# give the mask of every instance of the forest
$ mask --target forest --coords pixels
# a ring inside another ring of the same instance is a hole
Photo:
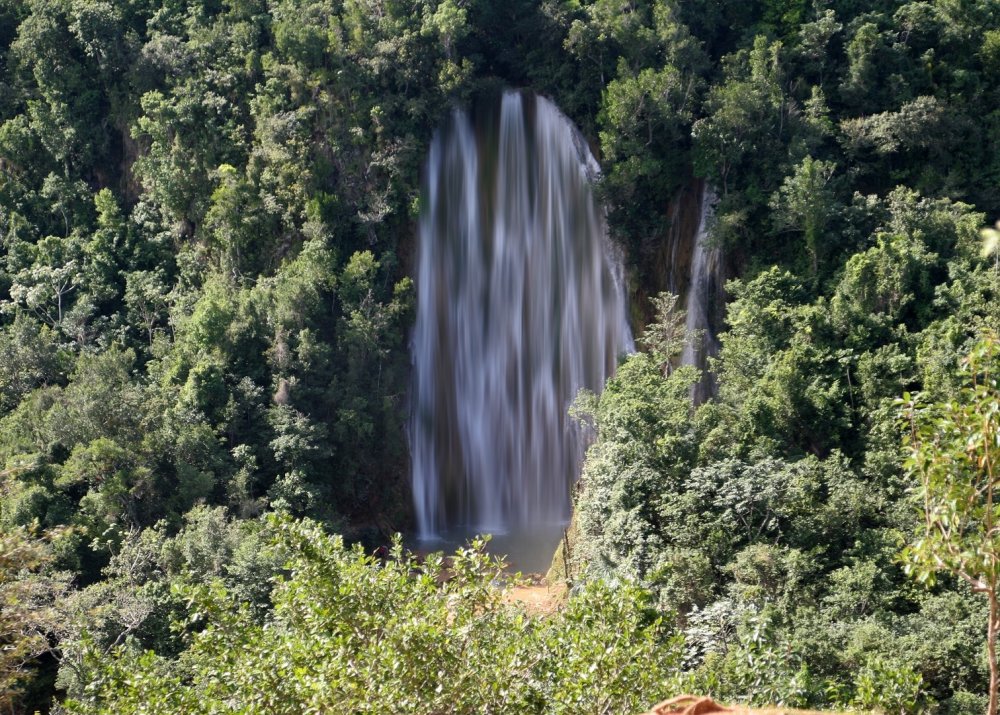
[[[683,691],[749,704],[892,713],[995,714],[987,633],[999,629],[1000,539],[993,528],[992,480],[977,486],[999,432],[1000,240],[986,229],[1000,218],[1000,1],[980,0],[0,0],[0,709],[14,713],[636,713]],[[521,613],[498,595],[504,569],[477,540],[448,560],[413,558],[397,538],[387,560],[370,557],[372,546],[414,529],[408,433],[422,168],[435,131],[456,107],[475,106],[509,87],[549,97],[580,129],[602,170],[596,189],[624,262],[631,322],[640,350],[622,359],[602,392],[582,392],[571,409],[594,439],[575,488],[565,571],[574,577],[568,602],[550,617]],[[691,401],[700,370],[678,363],[687,336],[663,260],[680,201],[704,183],[716,193],[710,240],[723,258],[709,398]]]

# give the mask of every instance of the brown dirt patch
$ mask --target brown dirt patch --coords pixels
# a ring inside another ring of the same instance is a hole
[[[517,585],[507,591],[504,597],[507,602],[521,607],[528,613],[534,615],[550,615],[555,612],[565,603],[567,596],[567,588],[562,584],[552,586],[541,584]]]
[[[686,694],[661,702],[645,715],[712,715],[716,714],[747,715],[836,715],[835,713],[798,710],[781,708],[752,709],[742,706],[725,706],[715,702],[710,698],[687,695]]]

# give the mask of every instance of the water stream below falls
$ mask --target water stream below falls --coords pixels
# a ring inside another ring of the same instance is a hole
[[[412,346],[414,366],[413,413],[411,426],[412,482],[420,538],[426,539],[448,532],[528,533],[563,524],[569,518],[571,486],[580,472],[586,437],[566,412],[580,387],[600,391],[622,354],[633,350],[620,262],[608,239],[604,215],[591,190],[598,168],[581,134],[549,100],[514,90],[503,94],[489,111],[456,111],[432,141],[425,176],[417,262],[417,317]]]

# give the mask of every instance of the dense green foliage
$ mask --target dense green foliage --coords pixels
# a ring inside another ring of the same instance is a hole
[[[1000,213],[1000,10],[994,0],[746,1],[491,0],[0,0],[0,520],[4,598],[30,587],[39,597],[27,632],[0,634],[26,657],[58,645],[33,673],[21,660],[1,672],[3,690],[26,673],[27,703],[44,707],[54,693],[70,693],[78,710],[130,710],[145,696],[219,702],[242,692],[213,690],[222,673],[284,673],[311,648],[324,653],[288,676],[287,703],[308,703],[346,655],[302,589],[354,588],[362,600],[384,594],[430,630],[396,619],[387,634],[413,644],[414,660],[390,661],[370,632],[372,607],[330,599],[328,613],[365,621],[353,651],[364,668],[393,667],[381,696],[472,709],[469,698],[500,698],[491,677],[539,711],[580,712],[571,685],[569,672],[539,653],[518,674],[484,663],[482,673],[463,670],[455,655],[466,641],[427,576],[407,579],[403,567],[376,568],[309,527],[275,526],[258,515],[278,510],[358,537],[408,526],[406,416],[413,238],[423,151],[447,110],[513,84],[548,94],[579,124],[600,160],[612,232],[625,248],[638,316],[652,312],[643,298],[667,287],[653,269],[669,228],[669,199],[699,175],[720,194],[713,229],[731,280],[714,399],[694,409],[688,398],[693,370],[672,368],[680,323],[663,315],[653,322],[645,353],[628,358],[602,397],[580,401],[597,434],[577,498],[580,560],[589,579],[646,586],[683,635],[687,685],[730,699],[976,713],[986,690],[984,604],[961,583],[941,579],[930,591],[905,578],[897,554],[921,523],[903,466],[902,432],[894,402],[906,389],[945,401],[960,384],[958,361],[981,329],[1000,326],[996,254],[982,255],[977,229]],[[672,631],[650,629],[634,593],[592,587],[551,624],[516,618],[481,590],[481,564],[454,591],[489,615],[474,646],[500,659],[550,647],[585,671],[604,627],[620,616],[636,638],[614,657],[661,639],[663,673],[674,672]],[[449,676],[440,701],[412,677],[422,657]],[[607,693],[632,706],[640,701],[609,683]]]
[[[65,598],[69,591],[69,574],[53,572],[51,568],[52,556],[50,545],[23,528],[0,532],[0,706],[11,712],[22,696],[20,685],[30,673],[33,659],[48,652],[50,648],[49,637],[65,635]]]
[[[680,639],[647,603],[648,595],[635,588],[611,588],[597,583],[574,596],[559,614],[550,618],[527,617],[521,608],[506,603],[497,584],[505,579],[501,563],[486,555],[480,543],[456,553],[444,568],[440,554],[420,564],[403,556],[398,544],[384,564],[349,548],[311,523],[269,522],[275,538],[269,549],[287,557],[286,570],[273,581],[273,610],[262,616],[237,592],[243,578],[227,589],[224,576],[200,581],[187,576],[174,582],[171,596],[187,602],[189,613],[177,636],[185,648],[176,660],[139,650],[134,639],[112,649],[111,660],[96,641],[84,641],[78,684],[70,689],[69,712],[120,713],[124,712],[361,713],[617,713],[639,710],[645,698],[670,692],[680,660]]]
[[[921,581],[933,585],[937,573],[941,571],[960,578],[987,600],[989,611],[987,626],[987,645],[990,670],[990,698],[988,715],[996,715],[1000,696],[1000,665],[996,657],[997,636],[1000,631],[1000,541],[995,524],[998,517],[995,492],[1000,484],[1000,394],[995,373],[1000,349],[995,334],[983,339],[962,363],[964,385],[946,401],[930,404],[906,394],[905,416],[909,429],[910,453],[906,465],[910,474],[919,480],[918,497],[923,506],[924,527],[904,553],[906,569]]]
[[[601,397],[580,404],[597,431],[577,498],[578,558],[592,577],[635,579],[655,590],[663,607],[677,608],[687,640],[687,664],[698,687],[726,698],[820,706],[838,705],[901,711],[983,712],[987,690],[986,603],[965,584],[944,578],[929,591],[907,579],[898,553],[919,527],[917,495],[903,469],[902,431],[895,401],[906,390],[922,390],[929,403],[958,397],[959,362],[981,329],[1000,325],[999,279],[993,262],[981,254],[978,228],[997,212],[995,110],[998,86],[992,58],[999,9],[990,3],[767,3],[757,6],[714,5],[732,23],[704,32],[711,10],[686,3],[677,12],[711,57],[725,55],[707,79],[691,128],[690,162],[720,193],[713,233],[739,279],[731,281],[720,353],[714,364],[718,396],[694,410],[685,399],[694,375],[659,370],[667,354],[629,357]],[[651,210],[644,201],[618,203],[613,165],[606,188],[634,257],[657,249],[641,232]],[[647,187],[652,171],[634,186]]]

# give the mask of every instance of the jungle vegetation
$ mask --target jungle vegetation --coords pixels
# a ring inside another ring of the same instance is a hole
[[[1000,3],[980,0],[0,0],[0,707],[9,711],[123,712],[630,712],[687,689],[738,701],[899,712],[982,713],[988,706],[987,622],[997,628],[996,611],[959,570],[934,561],[935,522],[924,497],[950,487],[934,460],[937,427],[996,396],[969,384],[968,354],[996,363],[987,335],[1000,328],[1000,274],[995,241],[984,249],[980,229],[1000,217]],[[595,435],[575,497],[575,591],[564,611],[545,620],[511,610],[492,587],[498,566],[474,546],[457,556],[454,580],[438,587],[439,561],[371,560],[360,545],[411,525],[406,424],[414,246],[422,160],[435,128],[455,104],[470,104],[512,85],[550,96],[581,127],[603,169],[599,190],[628,266],[634,313],[649,337],[597,397],[583,395],[575,409]],[[653,259],[669,231],[669,200],[698,177],[719,193],[711,234],[726,257],[727,287],[714,399],[692,406],[693,368],[674,368],[683,340]],[[944,441],[971,480],[974,458]],[[992,589],[996,599],[997,563],[980,560]]]

